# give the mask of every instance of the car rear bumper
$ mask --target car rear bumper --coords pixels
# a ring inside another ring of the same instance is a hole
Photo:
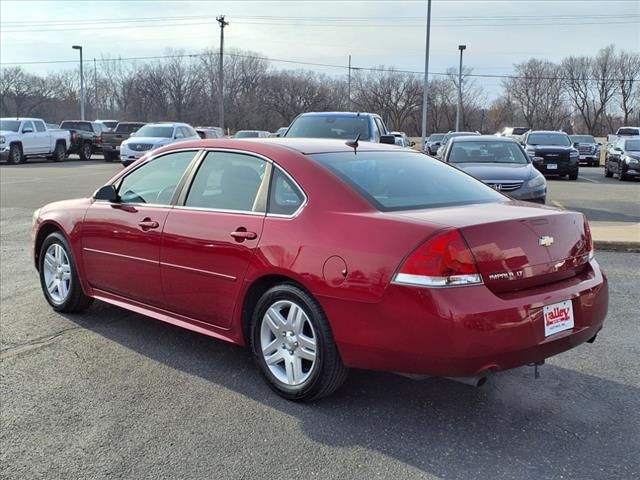
[[[381,302],[373,304],[359,303],[321,297],[321,302],[330,320],[343,361],[349,367],[417,374],[444,376],[471,376],[487,370],[499,371],[541,361],[549,357],[570,349],[594,337],[602,327],[608,306],[608,283],[596,262],[592,261],[586,270],[580,275],[564,281],[523,291],[504,294],[494,294],[485,286],[431,289],[393,285],[389,286]],[[564,331],[545,338],[543,307],[566,300],[572,300],[575,325],[573,329]]]
[[[0,150],[0,161],[6,161],[8,160],[10,151],[8,145],[7,147]]]

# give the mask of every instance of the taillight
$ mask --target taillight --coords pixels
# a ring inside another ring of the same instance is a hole
[[[585,240],[585,244],[588,255],[589,261],[593,259],[595,254],[593,240],[592,235],[589,224],[587,218],[583,215],[584,224]]]
[[[446,231],[431,238],[411,253],[394,277],[392,283],[426,287],[440,287],[474,285],[482,283],[482,279],[471,251],[459,231],[454,229]]]
[[[97,141],[100,145],[101,144],[103,143],[103,135],[101,132],[98,136]]]
[[[78,139],[78,134],[75,132],[73,132],[71,137],[73,142],[76,142]]]

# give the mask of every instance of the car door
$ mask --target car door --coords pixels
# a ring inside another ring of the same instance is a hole
[[[35,136],[35,147],[36,153],[40,154],[44,154],[49,153],[53,151],[53,144],[52,146],[49,134],[43,121],[37,120],[33,120],[32,122],[35,128],[34,132]]]
[[[21,128],[21,141],[23,149],[23,153],[30,155],[37,153],[37,143],[36,132],[32,122],[30,121],[24,121]]]
[[[160,259],[163,289],[163,296],[170,310],[197,320],[224,328],[229,327],[240,289],[249,263],[252,259],[262,231],[265,214],[271,163],[262,158],[244,153],[217,151],[210,151],[201,161],[179,205],[172,209],[165,222]]]
[[[82,258],[86,277],[91,287],[137,301],[158,306],[163,305],[159,261],[162,230],[173,201],[174,196],[197,151],[191,150],[168,153],[144,163],[117,182],[119,202],[96,201],[88,208],[82,227]]]

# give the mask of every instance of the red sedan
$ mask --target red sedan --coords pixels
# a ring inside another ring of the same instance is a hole
[[[361,143],[357,148],[335,140],[271,139],[267,140],[203,140],[172,145],[156,151],[121,172],[91,197],[49,204],[34,213],[34,258],[46,299],[57,312],[80,312],[97,299],[188,329],[251,348],[261,372],[274,390],[288,399],[312,399],[333,393],[344,381],[349,367],[483,380],[489,373],[533,363],[593,340],[603,324],[608,304],[607,280],[595,259],[589,225],[582,214],[516,202],[460,171],[420,153],[379,144]]]

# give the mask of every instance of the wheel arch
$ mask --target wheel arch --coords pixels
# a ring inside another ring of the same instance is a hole
[[[43,223],[38,230],[34,242],[34,259],[35,267],[39,272],[39,257],[41,248],[44,241],[50,234],[56,232],[61,234],[67,241],[71,245],[70,239],[68,237],[65,233],[63,228],[55,222],[49,221],[50,222]]]
[[[313,297],[312,292],[300,282],[292,277],[284,274],[268,274],[254,280],[247,289],[243,297],[241,312],[242,341],[245,345],[249,345],[251,317],[254,308],[261,297],[266,291],[275,286],[281,284],[291,284],[303,290]]]

